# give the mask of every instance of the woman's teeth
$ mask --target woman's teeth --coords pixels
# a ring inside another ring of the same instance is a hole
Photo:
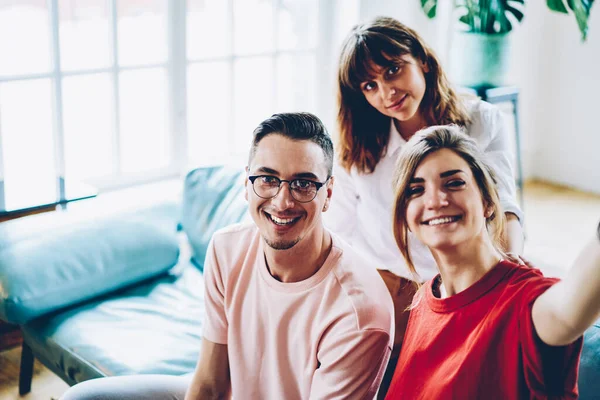
[[[433,219],[428,221],[427,224],[431,226],[444,224],[454,222],[460,219],[460,217],[459,216],[455,216],[453,217],[446,217]]]

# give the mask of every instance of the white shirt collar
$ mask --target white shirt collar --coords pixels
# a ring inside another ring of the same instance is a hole
[[[390,130],[387,149],[386,156],[391,156],[395,155],[400,148],[405,144],[406,144],[406,140],[402,137],[396,128],[393,118],[390,118]]]

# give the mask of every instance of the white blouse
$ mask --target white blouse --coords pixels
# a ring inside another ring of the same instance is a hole
[[[413,279],[396,244],[392,230],[394,197],[392,183],[395,165],[401,148],[406,142],[399,133],[392,121],[387,151],[378,163],[374,172],[369,174],[360,173],[354,168],[349,172],[335,164],[333,174],[335,180],[331,203],[328,211],[323,214],[326,226],[345,240],[372,262],[373,267],[390,271],[401,277]],[[477,141],[486,154],[498,180],[497,186],[501,203],[505,212],[512,212],[523,222],[523,214],[516,201],[516,190],[512,164],[513,155],[506,123],[500,110],[496,107],[480,100],[470,100],[465,103],[472,123],[466,127],[466,132]],[[422,280],[429,280],[438,273],[436,265],[430,250],[409,232],[409,251],[416,269]]]

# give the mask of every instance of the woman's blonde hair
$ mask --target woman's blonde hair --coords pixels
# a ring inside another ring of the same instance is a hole
[[[487,218],[487,227],[494,245],[502,255],[504,247],[505,217],[500,202],[496,186],[495,174],[487,162],[485,156],[474,140],[462,132],[459,126],[453,125],[445,126],[433,126],[417,132],[402,149],[396,165],[394,180],[395,202],[393,209],[393,231],[396,242],[408,266],[416,281],[420,281],[411,257],[408,246],[408,227],[406,219],[406,211],[409,200],[407,194],[410,187],[410,183],[418,166],[428,155],[442,149],[449,149],[466,161],[480,190],[484,207],[492,210],[491,216]]]
[[[360,87],[361,83],[370,79],[376,74],[372,66],[389,67],[396,64],[402,56],[408,54],[428,68],[425,76],[426,90],[419,109],[428,125],[453,124],[464,126],[470,122],[468,115],[462,103],[448,81],[433,50],[423,41],[417,33],[395,19],[387,17],[378,17],[369,23],[355,26],[345,40],[339,61],[338,76],[338,112],[337,121],[339,138],[337,144],[340,164],[348,170],[355,166],[359,172],[372,173],[387,148],[390,125],[390,118],[380,113],[367,102]]]

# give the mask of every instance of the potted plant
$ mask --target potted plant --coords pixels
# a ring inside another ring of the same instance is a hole
[[[508,65],[509,45],[509,36],[514,24],[521,22],[524,16],[525,0],[454,0],[454,10],[465,29],[456,33],[453,42],[450,60],[450,71],[457,84],[465,86],[500,86],[504,84]],[[546,0],[547,7],[553,11],[568,14],[570,9],[576,19],[583,41],[587,40],[588,20],[594,0]],[[438,0],[420,0],[422,9],[430,19],[436,16]]]

